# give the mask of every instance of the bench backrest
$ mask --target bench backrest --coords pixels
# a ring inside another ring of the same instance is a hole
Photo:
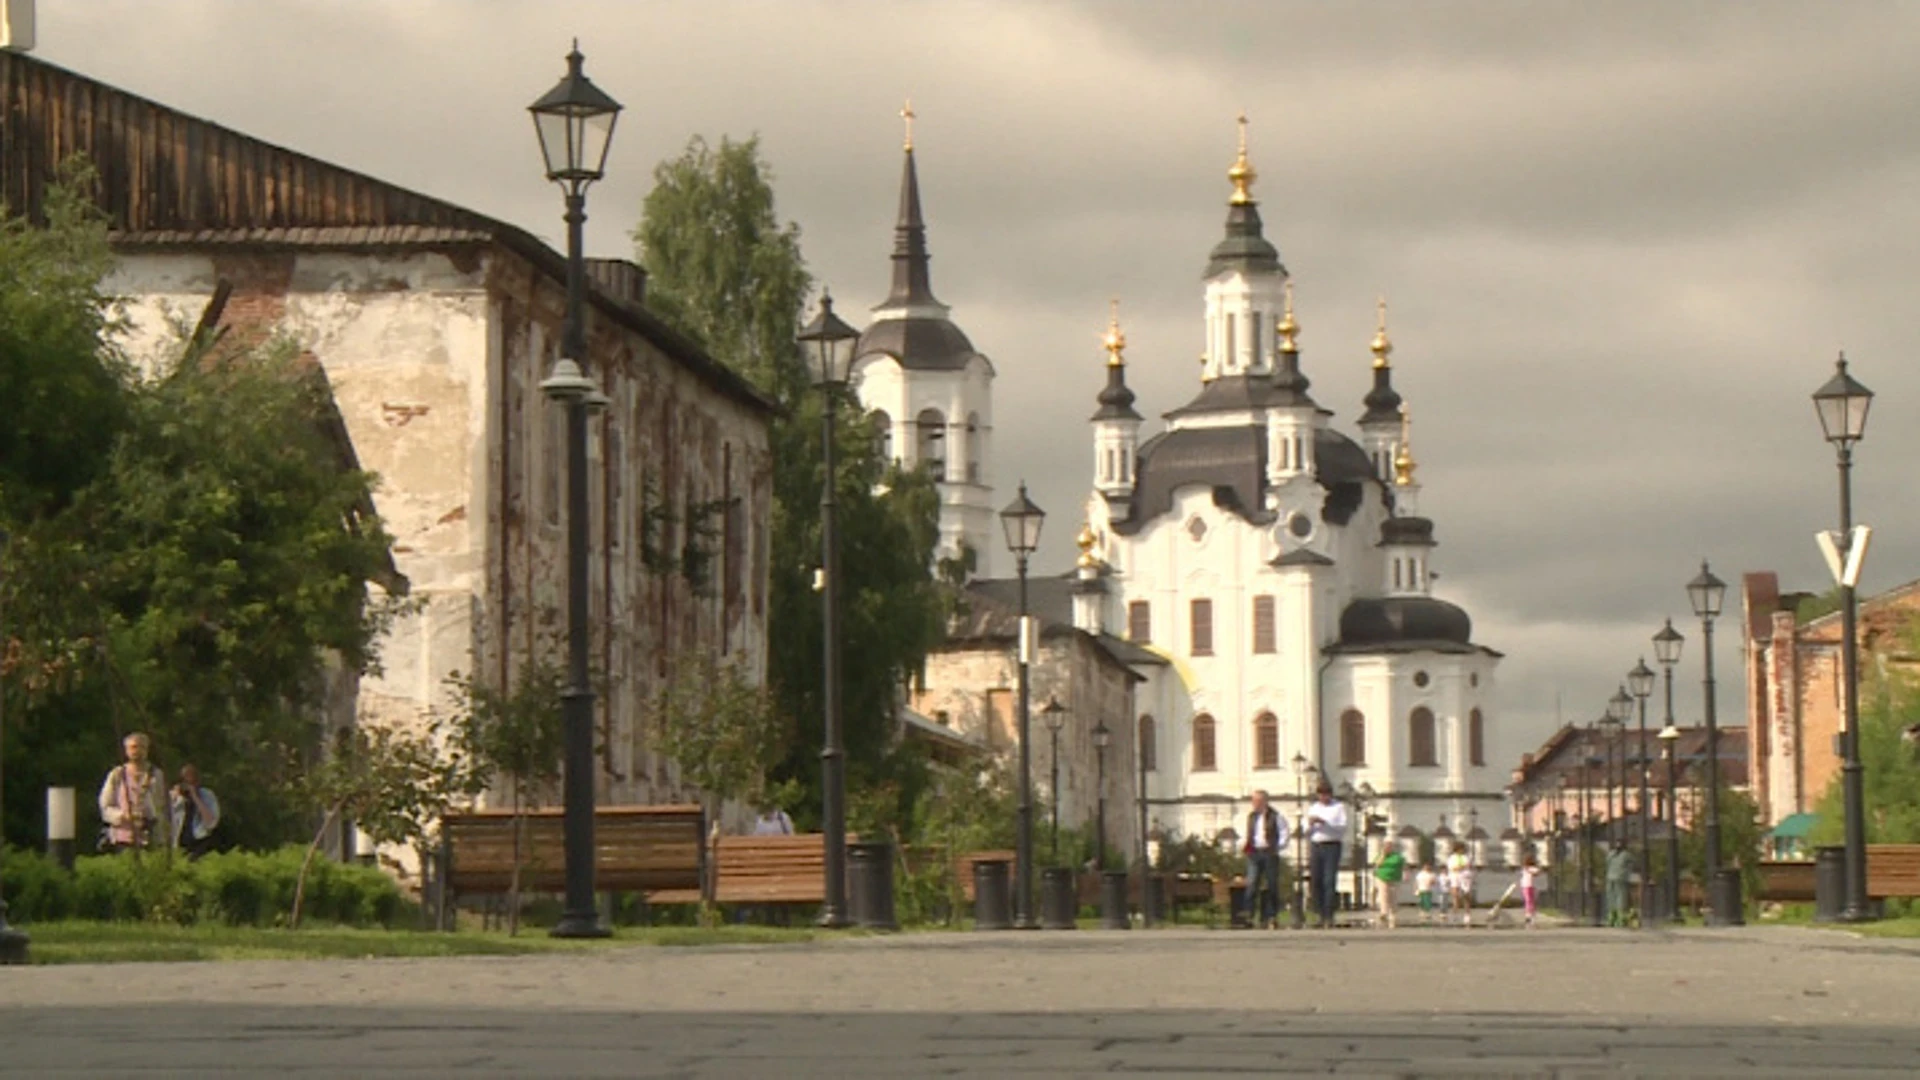
[[[1867,889],[1869,897],[1878,898],[1920,897],[1920,845],[1902,844],[1868,844],[1867,849]]]
[[[699,888],[704,860],[705,813],[698,805],[603,807],[595,810],[595,881],[600,888],[623,891],[663,888]],[[511,811],[488,810],[447,814],[442,821],[442,838],[449,857],[449,880],[455,892],[504,892],[511,880],[516,845],[514,815]],[[563,811],[552,809],[525,812],[519,835],[522,889],[547,892],[563,887],[565,866]]]

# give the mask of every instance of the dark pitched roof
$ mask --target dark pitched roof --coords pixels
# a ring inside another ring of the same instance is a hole
[[[116,247],[154,250],[210,247],[309,248],[425,247],[494,243],[513,251],[559,282],[566,278],[566,258],[524,230],[464,208],[240,133],[18,52],[0,53],[0,202],[33,221],[43,219],[45,195],[69,157],[85,154],[97,171],[95,201],[106,216]],[[589,280],[588,297],[595,308],[658,346],[718,392],[765,413],[776,407],[747,381],[650,313]]]
[[[1462,608],[1437,598],[1422,596],[1357,599],[1348,605],[1341,615],[1339,642],[1329,651],[1345,653],[1392,651],[1472,652],[1477,650],[1471,643],[1471,619]]]
[[[1204,276],[1208,278],[1231,269],[1245,272],[1286,273],[1275,246],[1264,237],[1259,213],[1254,202],[1230,204],[1223,239],[1212,249]]]
[[[1315,405],[1304,389],[1304,376],[1298,389],[1283,387],[1265,376],[1235,375],[1213,379],[1204,384],[1199,393],[1187,403],[1164,414],[1167,419],[1176,419],[1184,416],[1214,412],[1242,411]]]
[[[1127,518],[1113,523],[1113,530],[1130,536],[1158,516],[1170,512],[1178,489],[1197,485],[1212,488],[1215,502],[1254,524],[1271,524],[1274,515],[1265,508],[1265,429],[1257,425],[1180,428],[1160,433],[1140,447],[1135,487]],[[1364,481],[1377,478],[1366,452],[1345,435],[1326,427],[1315,431],[1316,481],[1329,492],[1322,509],[1323,520],[1343,526],[1358,508],[1364,495]]]
[[[1366,410],[1358,422],[1363,425],[1386,424],[1397,424],[1401,421],[1400,410],[1403,400],[1391,384],[1391,367],[1381,366],[1373,369],[1373,386],[1363,400]]]
[[[1123,669],[1136,681],[1145,678],[1130,670],[1134,664],[1165,664],[1166,660],[1113,635],[1080,631],[1072,623],[1072,577],[1046,577],[1028,579],[1028,612],[1039,621],[1042,638],[1072,635],[1086,638],[1110,662]],[[1018,579],[978,579],[967,584],[965,610],[950,623],[947,641],[1016,641],[1018,636]]]
[[[1142,420],[1141,415],[1134,409],[1135,395],[1126,384],[1124,365],[1111,362],[1108,366],[1108,381],[1098,396],[1097,401],[1100,407],[1090,419],[1094,421],[1109,420]]]
[[[861,357],[884,353],[893,357],[907,370],[962,370],[977,354],[966,335],[951,321],[943,317],[909,317],[878,320],[859,336],[854,355]]]

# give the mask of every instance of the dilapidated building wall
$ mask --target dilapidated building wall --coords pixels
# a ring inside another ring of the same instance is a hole
[[[565,533],[563,412],[538,390],[556,358],[564,309],[565,259],[520,228],[242,135],[23,55],[0,52],[0,200],[34,217],[62,162],[83,154],[97,170],[96,201],[108,218],[118,262],[105,287],[126,302],[125,346],[134,360],[154,366],[177,351],[181,329],[207,319],[235,340],[280,338],[324,373],[357,464],[379,475],[375,506],[395,540],[395,564],[416,605],[382,643],[380,672],[344,681],[320,711],[348,722],[415,723],[449,702],[448,676],[461,672],[502,687],[533,660],[564,664]],[[611,802],[659,802],[693,796],[645,738],[646,705],[674,667],[702,653],[735,661],[755,680],[765,672],[771,486],[764,397],[644,309],[644,274],[629,262],[594,260],[588,285],[589,370],[611,401],[590,427],[593,666],[599,679],[600,797]]]

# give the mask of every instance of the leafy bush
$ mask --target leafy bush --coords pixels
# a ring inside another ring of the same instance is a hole
[[[211,854],[194,863],[151,852],[137,859],[130,854],[79,857],[71,874],[37,852],[10,850],[0,856],[0,883],[4,883],[11,917],[22,922],[75,918],[103,921],[148,921],[188,925],[204,922],[241,926],[273,926],[285,923],[305,850],[297,845],[270,852],[232,852]],[[350,926],[391,925],[404,915],[408,903],[393,880],[378,869],[319,860],[310,871],[306,907],[317,921]]]

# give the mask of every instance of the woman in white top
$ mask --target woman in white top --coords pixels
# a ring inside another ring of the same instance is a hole
[[[150,762],[150,740],[146,734],[137,732],[124,737],[123,744],[126,761],[109,772],[98,796],[98,804],[104,826],[100,850],[108,853],[151,845],[156,839],[164,842],[170,833],[162,827],[168,820],[164,774]]]
[[[1457,844],[1448,858],[1449,877],[1452,890],[1453,908],[1461,914],[1463,925],[1471,926],[1473,870],[1465,845]]]

